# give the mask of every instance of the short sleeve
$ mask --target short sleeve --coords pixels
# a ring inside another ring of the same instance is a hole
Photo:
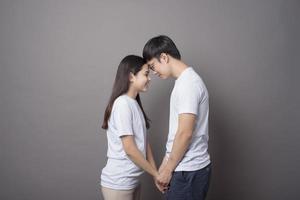
[[[178,110],[178,114],[189,113],[193,114],[198,115],[200,102],[201,98],[201,90],[200,86],[196,85],[196,84],[192,82],[187,84],[186,84],[184,88],[182,84],[182,86],[178,88],[178,98],[177,104]]]
[[[133,135],[133,118],[131,109],[129,103],[124,100],[120,100],[120,101],[115,102],[113,113],[114,124],[117,132],[117,135],[120,137],[126,135]]]

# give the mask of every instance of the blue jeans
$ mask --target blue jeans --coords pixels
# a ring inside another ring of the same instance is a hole
[[[179,171],[173,172],[173,174],[170,182],[169,189],[166,191],[165,196],[167,200],[204,200],[207,194],[209,186],[209,182],[211,174],[211,164],[209,164],[209,165],[199,170],[195,171]]]

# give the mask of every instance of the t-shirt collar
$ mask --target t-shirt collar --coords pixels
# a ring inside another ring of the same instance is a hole
[[[188,67],[183,71],[182,72],[176,80],[176,82],[180,80],[184,77],[186,73],[192,70],[193,68],[189,66],[190,67]]]

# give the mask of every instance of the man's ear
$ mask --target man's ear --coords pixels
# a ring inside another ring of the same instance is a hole
[[[160,56],[160,61],[164,63],[168,63],[169,62],[169,58],[168,54],[164,53],[161,53]]]
[[[129,81],[132,82],[135,80],[135,75],[131,72],[130,71],[129,77]]]

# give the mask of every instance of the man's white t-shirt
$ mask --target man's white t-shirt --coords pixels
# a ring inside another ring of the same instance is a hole
[[[121,136],[128,135],[133,135],[138,148],[143,154],[146,158],[146,131],[145,120],[141,109],[136,100],[126,95],[122,95],[115,100],[113,105],[112,110],[108,124],[107,134],[108,146],[107,156],[108,158],[106,166],[103,168],[101,176],[101,185],[108,188],[119,190],[127,190],[132,189],[138,186],[139,182],[138,178],[143,172],[143,170],[132,162],[128,157],[125,152],[122,145]]]
[[[201,169],[207,166],[210,162],[210,157],[208,153],[208,142],[209,138],[208,131],[209,100],[208,92],[205,85],[199,75],[191,67],[187,67],[180,75],[175,82],[175,84],[171,95],[170,102],[169,130],[168,138],[166,146],[166,157],[168,158],[171,152],[175,136],[178,128],[178,124],[179,114],[188,113],[193,114],[197,116],[193,133],[192,139],[188,148],[183,158],[177,166],[175,171],[193,171]]]

